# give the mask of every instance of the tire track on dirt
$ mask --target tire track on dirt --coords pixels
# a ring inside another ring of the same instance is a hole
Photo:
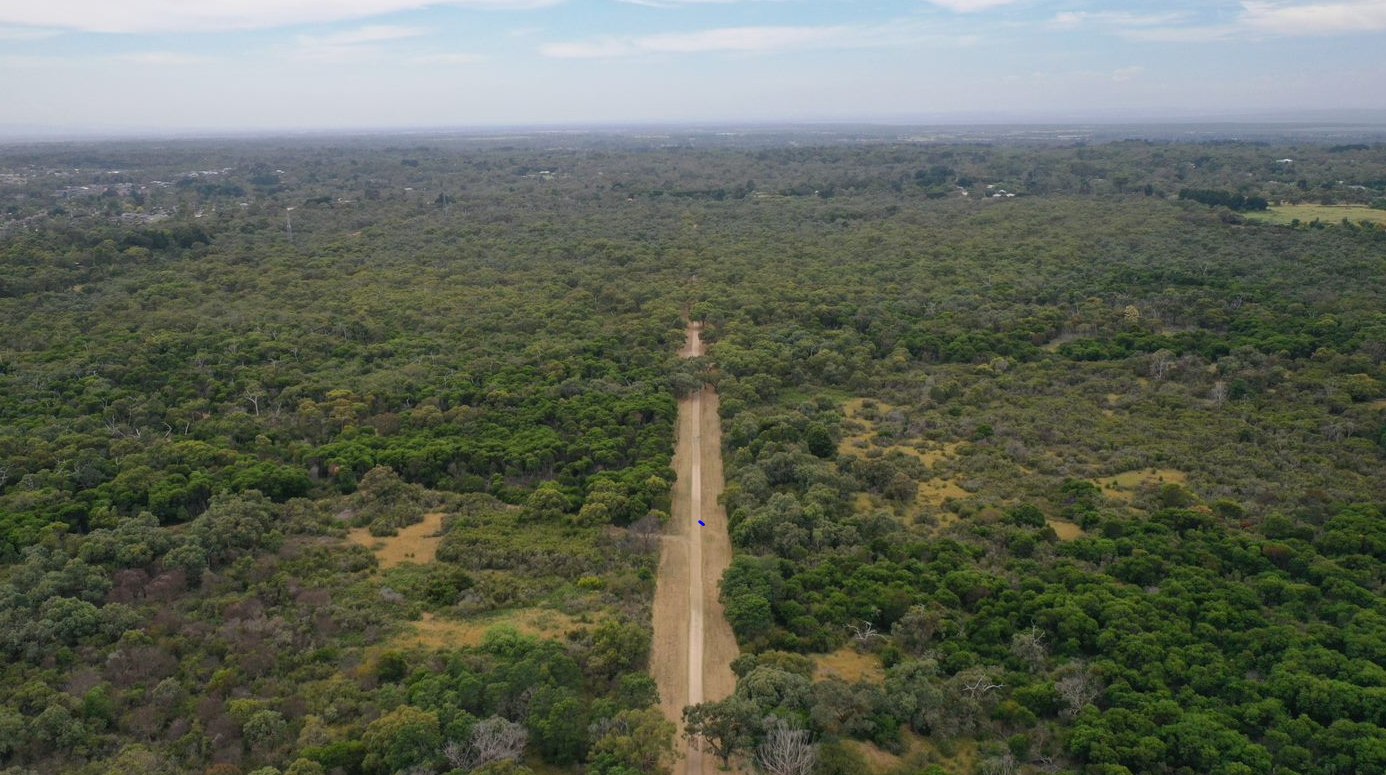
[[[699,391],[680,400],[678,430],[674,464],[678,477],[673,490],[671,524],[663,542],[654,606],[654,642],[651,671],[660,689],[662,711],[682,729],[682,710],[687,705],[723,699],[735,688],[729,665],[739,651],[718,599],[718,584],[732,556],[725,517],[718,500],[722,489],[721,435],[717,393],[708,385]],[[704,754],[689,744],[675,769],[675,775],[704,775]],[[700,324],[690,323],[681,357],[688,358],[704,355]]]

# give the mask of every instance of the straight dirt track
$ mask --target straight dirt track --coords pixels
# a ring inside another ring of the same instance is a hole
[[[674,465],[678,478],[673,490],[671,523],[663,541],[654,606],[654,641],[651,670],[660,689],[662,711],[682,729],[682,709],[688,705],[723,699],[732,693],[735,683],[729,664],[740,653],[718,597],[718,584],[732,557],[725,514],[718,502],[723,486],[718,398],[713,388],[708,387],[680,400],[678,431]],[[675,775],[703,775],[705,764],[703,754],[690,745],[675,768]],[[690,324],[681,357],[696,357],[703,354],[700,323]]]

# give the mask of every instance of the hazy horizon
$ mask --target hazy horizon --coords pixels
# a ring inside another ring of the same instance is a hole
[[[783,120],[739,121],[733,118],[692,121],[664,121],[513,123],[502,122],[452,125],[412,125],[275,127],[39,126],[0,123],[0,145],[51,142],[246,140],[264,139],[389,137],[393,136],[470,137],[549,135],[639,135],[651,133],[682,135],[824,134],[889,140],[924,132],[1001,138],[1009,133],[1033,133],[1067,138],[1069,132],[1082,132],[1108,139],[1176,139],[1183,136],[1222,140],[1249,135],[1261,139],[1308,139],[1327,142],[1343,138],[1386,141],[1386,111],[1325,111],[1282,114],[1187,114],[1107,116],[1028,114],[967,114]]]
[[[1386,0],[1324,2],[1015,0],[880,0],[861,4],[834,0],[409,0],[178,2],[167,0],[57,0],[0,8],[0,131],[5,135],[145,135],[736,123],[838,123],[899,124],[1201,121],[1359,111],[1382,115],[1386,105]]]

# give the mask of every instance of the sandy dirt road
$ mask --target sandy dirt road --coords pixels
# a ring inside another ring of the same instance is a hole
[[[687,705],[726,698],[736,686],[729,664],[740,653],[718,597],[718,584],[731,558],[726,517],[718,501],[723,488],[720,423],[716,390],[708,387],[680,401],[674,467],[678,477],[673,491],[671,523],[663,540],[653,614],[654,637],[651,670],[660,689],[662,711],[682,729],[682,710]],[[701,775],[715,771],[715,760],[688,746],[675,769],[675,775]],[[690,324],[681,357],[695,357],[704,354],[700,324]]]

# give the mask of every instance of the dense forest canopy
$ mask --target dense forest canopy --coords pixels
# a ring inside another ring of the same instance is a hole
[[[60,144],[0,149],[0,767],[4,773],[665,772],[675,736],[645,672],[658,529],[668,513],[676,397],[708,380],[722,393],[728,512],[737,555],[721,593],[742,649],[735,695],[690,714],[692,726],[746,766],[779,723],[813,736],[820,773],[1362,774],[1386,770],[1386,229],[1345,215],[1287,227],[1251,220],[1247,208],[1386,204],[1386,145],[1122,142],[1100,144],[750,143],[711,148],[643,142],[370,141]],[[433,562],[395,562],[376,546],[408,546],[430,518],[442,527]],[[707,323],[708,357],[679,362],[684,313]]]

